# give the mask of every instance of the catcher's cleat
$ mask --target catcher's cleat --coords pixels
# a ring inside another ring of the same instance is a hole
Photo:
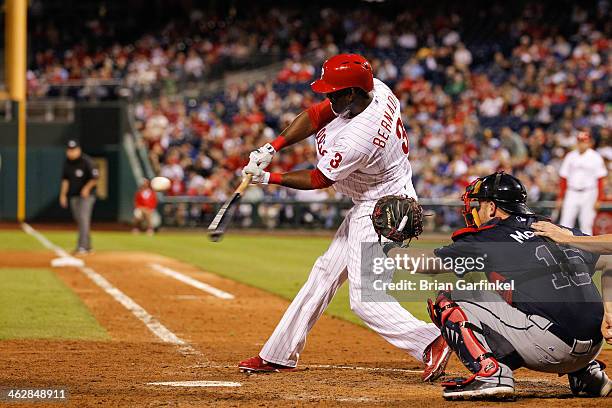
[[[572,393],[576,396],[605,397],[611,395],[612,395],[612,380],[609,379],[604,370],[606,366],[604,363],[597,360],[593,360],[586,367],[576,372],[568,374],[569,383]]]
[[[439,336],[426,348],[423,354],[423,360],[425,364],[425,368],[422,377],[423,382],[434,381],[444,375],[444,371],[452,352],[452,351],[442,336]]]
[[[497,382],[485,382],[476,378],[466,383],[464,383],[463,379],[459,379],[456,383],[446,386],[443,392],[443,397],[447,400],[493,400],[514,399],[514,388],[509,385],[504,385]]]
[[[264,360],[259,356],[255,356],[245,360],[239,363],[238,367],[241,372],[250,373],[264,373],[283,372],[295,370],[295,367],[292,367],[271,363]]]

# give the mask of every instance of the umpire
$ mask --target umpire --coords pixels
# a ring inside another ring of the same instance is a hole
[[[66,159],[63,166],[63,171],[59,201],[62,208],[67,208],[69,204],[74,219],[77,223],[79,231],[78,242],[74,254],[87,254],[92,251],[90,233],[90,229],[91,217],[96,198],[95,192],[99,174],[98,170],[93,161],[90,157],[82,152],[79,142],[72,139],[67,142],[66,149]]]

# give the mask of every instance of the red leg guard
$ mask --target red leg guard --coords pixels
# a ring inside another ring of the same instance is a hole
[[[480,332],[480,328],[469,322],[466,315],[459,305],[452,301],[449,293],[442,292],[437,299],[434,306],[430,300],[428,303],[428,309],[433,322],[441,328],[442,335],[450,347],[457,355],[462,362],[474,375],[461,383],[455,382],[446,385],[464,385],[472,381],[476,376],[487,377],[491,376],[498,370],[499,366],[492,353],[488,352],[474,334],[474,331]]]
[[[438,328],[441,328],[441,317],[438,313],[436,308],[436,304],[430,299],[428,299],[427,302],[427,310],[431,320]]]

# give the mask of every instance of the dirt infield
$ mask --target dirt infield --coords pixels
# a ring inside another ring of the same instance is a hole
[[[139,320],[76,268],[54,269],[65,284],[76,292],[113,339],[107,342],[20,340],[0,342],[0,386],[5,387],[67,387],[70,393],[69,404],[73,406],[201,406],[210,404],[234,406],[243,405],[283,405],[292,406],[315,403],[323,405],[370,405],[430,407],[444,405],[439,385],[420,383],[420,364],[385,342],[375,334],[361,327],[325,315],[315,327],[302,356],[300,369],[291,373],[248,376],[238,372],[236,365],[239,360],[256,354],[287,306],[287,302],[266,292],[200,271],[194,267],[150,253],[95,253],[85,258],[86,264],[132,299],[188,344],[189,348],[163,343]],[[566,378],[520,370],[517,374],[519,397],[513,406],[557,406],[561,404],[580,406],[600,406],[603,402],[597,399],[559,400],[570,397]],[[234,295],[232,300],[221,299],[159,273],[150,267],[151,262],[168,267]],[[12,266],[47,267],[52,256],[49,252],[32,253],[2,252],[0,267]],[[240,382],[241,387],[183,388],[147,385],[151,382],[195,380]],[[454,360],[449,369],[451,377],[466,374]],[[612,354],[608,350],[603,356],[603,361],[612,362]],[[474,406],[473,402],[455,404]]]

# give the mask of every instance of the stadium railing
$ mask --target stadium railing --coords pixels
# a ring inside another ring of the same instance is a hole
[[[27,112],[28,122],[67,123],[73,122],[75,118],[75,102],[73,99],[65,98],[59,98],[57,99],[45,99],[41,100],[37,99],[29,100],[26,106]]]
[[[252,202],[246,196],[236,213],[232,228],[327,229],[336,228],[342,221],[346,213],[354,204],[349,199],[335,200],[309,201],[290,199],[266,198]],[[207,227],[223,202],[206,197],[182,196],[162,196],[159,208],[162,218],[162,225],[168,227]],[[446,232],[465,225],[460,210],[463,204],[459,199],[431,199],[423,198],[419,201],[426,211],[425,230],[431,232]],[[529,202],[530,207],[537,213],[554,219],[558,218],[554,201]],[[612,214],[612,203],[604,203],[600,211]]]

